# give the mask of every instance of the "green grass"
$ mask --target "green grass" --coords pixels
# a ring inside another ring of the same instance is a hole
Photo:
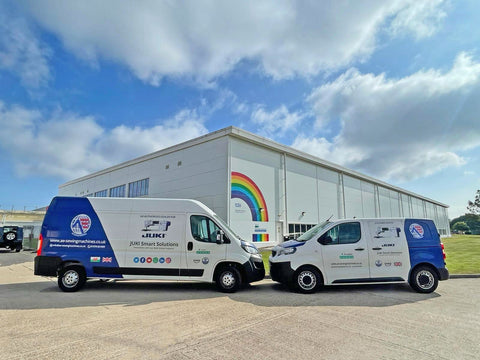
[[[269,273],[269,263],[268,259],[271,254],[271,250],[260,250],[260,253],[263,259],[266,275],[270,274]]]
[[[480,274],[480,235],[452,235],[452,238],[442,238],[442,242],[444,243],[447,256],[446,259],[447,267],[451,275],[452,274]],[[268,258],[272,251],[261,251],[262,258],[265,266],[266,274],[269,274],[269,267]]]
[[[442,241],[445,246],[447,268],[451,274],[480,274],[480,235],[452,235],[452,238],[443,238]]]

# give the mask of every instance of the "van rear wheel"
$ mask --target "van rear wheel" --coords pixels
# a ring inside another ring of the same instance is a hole
[[[239,288],[241,284],[241,277],[240,273],[236,268],[232,266],[227,267],[223,268],[218,272],[216,279],[216,284],[218,289],[223,292],[230,293],[236,292]]]
[[[61,290],[65,292],[73,292],[77,291],[83,287],[86,281],[86,277],[85,270],[80,266],[74,265],[76,266],[67,266],[61,269],[58,274],[58,285]]]
[[[423,293],[430,293],[436,290],[438,283],[438,276],[436,272],[431,267],[427,266],[420,266],[415,268],[410,278],[410,284],[413,289],[418,292]]]

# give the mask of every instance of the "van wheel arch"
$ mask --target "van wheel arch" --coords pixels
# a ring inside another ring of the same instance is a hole
[[[291,290],[295,291],[299,291],[303,293],[313,293],[317,290],[324,285],[324,277],[322,271],[313,265],[307,264],[301,266],[295,271],[290,283],[288,284]],[[303,273],[304,271],[307,276],[314,275],[316,278],[316,282],[313,288],[309,289],[300,285],[298,281],[299,281],[298,277]]]
[[[415,266],[410,272],[409,277],[409,283],[412,288],[416,291],[422,293],[429,293],[433,292],[437,288],[440,276],[440,275],[436,267],[429,263],[420,263]],[[418,280],[414,279],[419,275],[417,274],[422,271],[426,271],[427,276],[429,271],[432,275],[431,281],[433,282],[431,287],[426,288],[418,284]]]
[[[57,268],[57,276],[62,269],[69,266],[79,266],[83,268],[85,272],[85,268],[81,262],[73,260],[67,260],[60,263]]]

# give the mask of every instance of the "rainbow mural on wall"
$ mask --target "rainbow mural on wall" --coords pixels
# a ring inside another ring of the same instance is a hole
[[[231,172],[231,198],[238,198],[244,201],[249,206],[253,221],[268,222],[268,211],[266,203],[262,193],[254,181],[244,174],[237,172]],[[265,242],[269,241],[269,234],[253,234],[253,242]]]

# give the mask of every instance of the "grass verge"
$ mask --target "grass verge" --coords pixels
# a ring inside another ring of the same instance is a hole
[[[271,254],[271,250],[260,250],[260,253],[262,257],[265,269],[266,276],[267,275],[269,275],[269,263],[268,259]]]
[[[442,241],[445,246],[447,268],[451,274],[480,274],[480,235],[452,235],[452,238],[443,238]]]

